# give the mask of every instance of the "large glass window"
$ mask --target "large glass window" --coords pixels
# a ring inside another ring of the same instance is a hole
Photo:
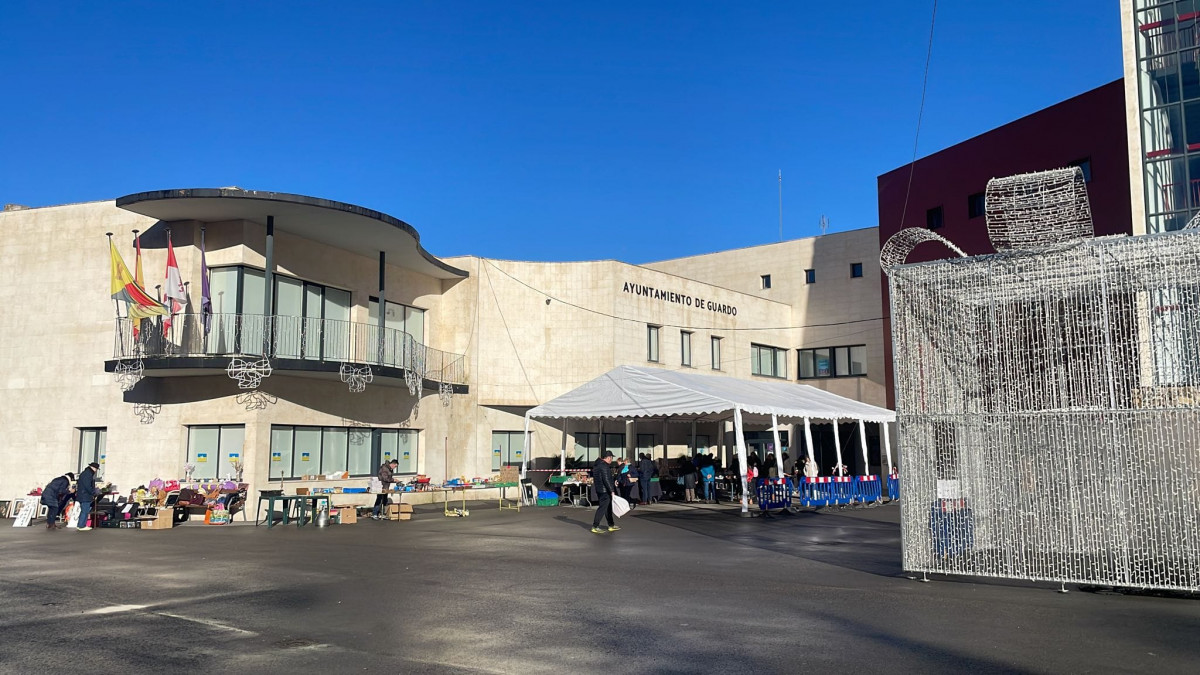
[[[691,355],[692,338],[693,332],[681,331],[681,364],[684,366],[692,366],[692,353]]]
[[[336,475],[346,471],[352,477],[373,476],[381,464],[392,459],[399,461],[396,474],[415,474],[417,469],[417,446],[418,432],[414,430],[378,429],[363,427],[322,427],[273,425],[271,432],[271,459],[270,478],[275,479],[300,478],[304,476]]]
[[[783,378],[787,378],[786,350],[776,347],[751,344],[751,358],[752,374]]]
[[[201,425],[188,427],[188,440],[187,463],[194,465],[192,477],[198,480],[230,479],[236,476],[237,472],[232,463],[235,459],[241,462],[244,438],[244,425]]]
[[[493,431],[491,447],[492,455],[492,471],[499,471],[502,466],[513,465],[518,465],[522,463],[524,444],[524,433],[520,431]]]
[[[636,449],[638,454],[646,454],[653,457],[654,451],[656,447],[655,438],[656,438],[654,434],[637,434],[636,439]]]
[[[647,360],[653,362],[659,362],[659,342],[660,326],[647,325]]]
[[[89,463],[97,463],[102,467],[98,473],[103,472],[106,460],[106,428],[79,428],[80,441],[76,474],[78,475]]]
[[[799,350],[799,379],[842,377],[866,375],[866,345],[847,346],[804,349]]]
[[[577,432],[574,435],[574,444],[573,457],[576,462],[592,463],[599,458],[599,433]]]

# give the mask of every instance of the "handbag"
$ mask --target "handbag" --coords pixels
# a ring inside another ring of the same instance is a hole
[[[620,518],[630,510],[630,505],[628,501],[622,497],[614,494],[612,497],[612,509],[615,517]]]

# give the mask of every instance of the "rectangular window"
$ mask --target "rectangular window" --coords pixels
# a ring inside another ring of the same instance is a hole
[[[652,434],[637,434],[636,439],[636,449],[638,454],[646,454],[653,457],[654,451],[656,447],[655,440],[655,436]]]
[[[522,463],[524,444],[524,433],[520,431],[493,431],[491,447],[492,451],[492,461],[491,465],[492,471],[499,471],[502,466],[518,465]]]
[[[751,348],[752,352],[751,357],[752,374],[772,377],[787,378],[786,350],[775,347],[752,344]]]
[[[681,365],[686,366],[692,366],[692,352],[691,348],[692,344],[692,332],[685,331],[681,331]]]
[[[803,349],[798,350],[799,364],[798,376],[801,379],[845,377],[866,375],[866,345],[845,346]]]
[[[272,425],[271,430],[270,464],[269,477],[275,480],[300,478],[307,475],[322,476],[347,473],[352,477],[367,477],[375,474],[381,464],[392,459],[400,461],[395,474],[415,474],[417,470],[417,448],[418,432],[414,430],[380,429],[359,426],[341,427],[327,427]]]
[[[613,452],[614,456],[621,457],[625,455],[625,434],[621,433],[620,434],[604,433],[604,449]]]
[[[233,478],[237,473],[232,464],[232,460],[243,460],[242,452],[244,439],[244,425],[204,425],[188,427],[188,442],[187,463],[194,465],[193,478],[199,480],[209,480]]]
[[[760,278],[761,289],[771,289],[771,275],[767,274],[768,275],[761,275]]]
[[[861,278],[863,275],[863,267],[862,263],[852,263],[850,267],[851,275],[852,278]]]
[[[647,325],[647,360],[653,362],[659,362],[659,338],[660,326]]]
[[[804,271],[805,277],[805,284],[811,284],[815,283],[815,269],[807,269]]]
[[[106,460],[106,428],[80,428],[79,459],[76,474],[77,476],[89,463],[98,463],[101,467],[98,473],[102,473],[104,469]]]
[[[574,435],[574,460],[579,463],[592,464],[599,458],[599,433],[577,432]]]
[[[971,219],[986,215],[986,202],[985,193],[980,192],[968,196],[967,205],[968,218]]]
[[[926,219],[926,227],[931,230],[939,229],[944,225],[943,210],[942,205],[934,208],[927,210]]]
[[[710,341],[711,349],[711,361],[713,370],[721,370],[721,337],[712,336]]]

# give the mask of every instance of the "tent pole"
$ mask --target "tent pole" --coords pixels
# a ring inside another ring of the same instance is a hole
[[[739,463],[739,469],[741,488],[741,513],[744,518],[749,516],[748,504],[747,467],[747,455],[745,442],[742,416],[740,407],[734,407],[734,417],[735,433]]]
[[[521,477],[523,480],[527,478],[527,466],[531,443],[530,436],[530,418],[527,413],[524,420],[523,447],[521,469]]]
[[[844,468],[840,439],[840,432],[839,423],[837,419],[832,419],[831,422],[833,430],[833,434],[835,443],[836,461],[837,463],[836,472],[838,476],[844,476],[846,472]]]
[[[869,464],[868,451],[865,433],[865,421],[859,418],[858,426],[861,448],[863,456],[864,465],[862,473],[865,476],[869,474]]]
[[[625,442],[625,456],[632,461],[636,461],[636,421],[628,418],[625,422],[626,437]]]
[[[782,455],[783,455],[778,428],[778,419],[776,413],[772,413],[772,428],[775,451],[777,470],[777,477],[784,478],[783,464]]]
[[[891,457],[890,436],[888,423],[885,421],[880,423],[886,455],[886,469],[889,476],[893,467]]]
[[[567,418],[564,417],[562,420],[560,456],[560,475],[565,475],[565,461],[567,442],[567,433],[566,429],[567,425]]]
[[[669,460],[669,450],[667,441],[668,427],[668,422],[667,418],[663,418],[662,438],[663,446],[663,460],[665,461]],[[661,470],[665,472],[666,468],[665,466]]]
[[[806,444],[807,457],[813,468],[814,474],[815,475],[819,474],[819,467],[817,467],[813,451],[813,441],[811,427],[811,422],[810,418],[806,417],[804,419],[804,432]]]

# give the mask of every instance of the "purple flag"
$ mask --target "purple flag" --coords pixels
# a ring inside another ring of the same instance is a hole
[[[201,300],[202,322],[205,335],[209,334],[212,315],[212,306],[210,292],[210,274],[206,261],[204,235],[204,231],[202,228],[201,237],[201,258],[202,268],[201,272],[202,292]]]

